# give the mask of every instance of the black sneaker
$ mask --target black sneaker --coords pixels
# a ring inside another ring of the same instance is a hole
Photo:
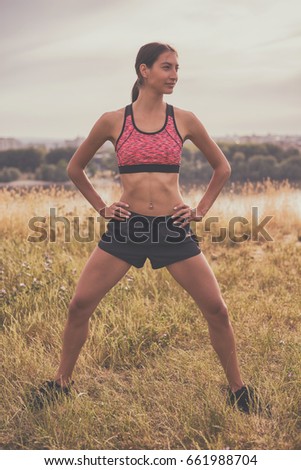
[[[259,397],[255,395],[254,389],[250,386],[244,386],[235,392],[228,388],[227,399],[227,404],[235,408],[236,406],[242,412],[249,414],[252,412],[259,414],[263,411],[261,402],[259,401]]]
[[[70,396],[71,392],[71,388],[75,382],[73,380],[68,386],[62,387],[54,380],[44,382],[38,390],[33,391],[31,404],[32,408],[37,409],[41,409],[48,403],[53,403],[60,400],[61,398]]]

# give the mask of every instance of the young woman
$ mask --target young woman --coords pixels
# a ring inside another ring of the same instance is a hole
[[[207,321],[211,343],[219,358],[229,384],[227,399],[228,404],[237,405],[239,410],[248,413],[254,408],[254,390],[245,384],[240,373],[233,330],[226,305],[213,272],[199,246],[198,240],[190,228],[190,221],[200,221],[211,207],[232,172],[225,156],[217,145],[210,137],[199,119],[191,112],[170,105],[163,101],[163,95],[171,95],[178,80],[178,55],[175,49],[167,44],[152,42],[141,47],[136,58],[135,68],[138,77],[132,90],[132,103],[118,110],[104,113],[93,126],[87,138],[76,151],[68,165],[68,175],[91,205],[109,222],[106,231],[93,251],[82,272],[70,305],[64,333],[61,360],[54,379],[43,383],[36,398],[36,405],[40,406],[45,398],[51,400],[70,393],[73,383],[71,376],[81,349],[87,338],[89,319],[103,297],[122,278],[132,265],[140,269],[148,256],[154,270],[165,267],[180,285],[191,295]],[[182,147],[188,138],[204,153],[213,169],[213,176],[203,197],[196,208],[190,208],[184,201],[179,191],[178,181]],[[108,139],[115,146],[123,192],[119,201],[107,205],[96,192],[84,173],[84,169],[96,152]]]

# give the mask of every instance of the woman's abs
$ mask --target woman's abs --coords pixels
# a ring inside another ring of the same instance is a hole
[[[146,172],[145,173],[127,174],[121,175],[121,179],[123,190],[120,200],[129,204],[128,210],[142,214],[158,216],[163,215],[169,215],[175,212],[173,208],[177,205],[184,203],[181,195],[179,191],[178,180],[178,174],[169,174]]]

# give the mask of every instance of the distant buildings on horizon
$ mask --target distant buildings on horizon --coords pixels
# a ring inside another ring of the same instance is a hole
[[[79,137],[79,136],[74,139],[61,139],[25,138],[19,139],[11,137],[0,137],[0,151],[4,151],[14,149],[18,149],[32,147],[43,147],[48,150],[65,147],[71,147],[78,148],[85,139],[84,137]],[[259,135],[255,134],[249,135],[237,135],[237,134],[222,136],[216,136],[212,138],[217,142],[226,142],[239,144],[248,143],[261,143],[268,142],[276,144],[286,148],[293,146],[301,149],[301,135],[281,135],[269,133],[265,135]],[[107,141],[96,153],[105,153],[110,152],[111,149],[114,148],[111,142]],[[185,142],[190,142],[189,140]]]
[[[19,138],[21,139],[12,138],[0,137],[0,151],[32,147],[39,147],[43,146],[48,150],[64,147],[79,147],[81,143],[86,139],[82,137],[78,137],[74,139],[70,140],[57,139],[29,138]]]

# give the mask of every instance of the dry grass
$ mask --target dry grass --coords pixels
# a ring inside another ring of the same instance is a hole
[[[49,207],[56,208],[58,216],[79,216],[80,232],[84,235],[88,217],[96,218],[96,214],[78,191],[65,191],[54,188],[34,191],[1,189],[0,196],[2,205],[0,230],[3,250],[1,321],[2,325],[1,346],[2,355],[1,448],[10,449],[300,449],[300,375],[301,355],[300,344],[301,294],[300,284],[301,262],[301,224],[300,193],[287,183],[277,188],[270,182],[260,186],[247,185],[237,195],[234,187],[230,194],[223,191],[208,215],[220,217],[214,228],[216,235],[221,227],[227,227],[232,217],[241,216],[251,220],[251,207],[258,206],[260,221],[267,215],[274,215],[266,228],[273,239],[236,243],[227,238],[221,243],[213,243],[209,233],[202,233],[200,224],[196,227],[198,235],[204,235],[202,250],[213,268],[229,310],[236,337],[239,357],[244,380],[257,386],[262,397],[272,404],[272,417],[245,416],[226,407],[224,398],[225,376],[210,343],[206,323],[192,298],[178,286],[166,269],[153,271],[148,260],[141,271],[132,267],[120,282],[101,301],[90,321],[90,334],[77,363],[74,375],[78,392],[73,401],[34,412],[28,406],[27,392],[32,386],[52,377],[58,363],[61,345],[61,337],[69,303],[81,270],[104,228],[95,223],[95,239],[87,243],[64,242],[64,229],[57,224],[57,240],[31,243],[26,238],[32,233],[27,224],[32,216],[45,217],[45,227],[49,221]],[[94,184],[105,201],[119,200],[120,187],[110,185],[99,187]],[[195,205],[202,197],[202,190],[194,188],[183,196],[188,204]]]

